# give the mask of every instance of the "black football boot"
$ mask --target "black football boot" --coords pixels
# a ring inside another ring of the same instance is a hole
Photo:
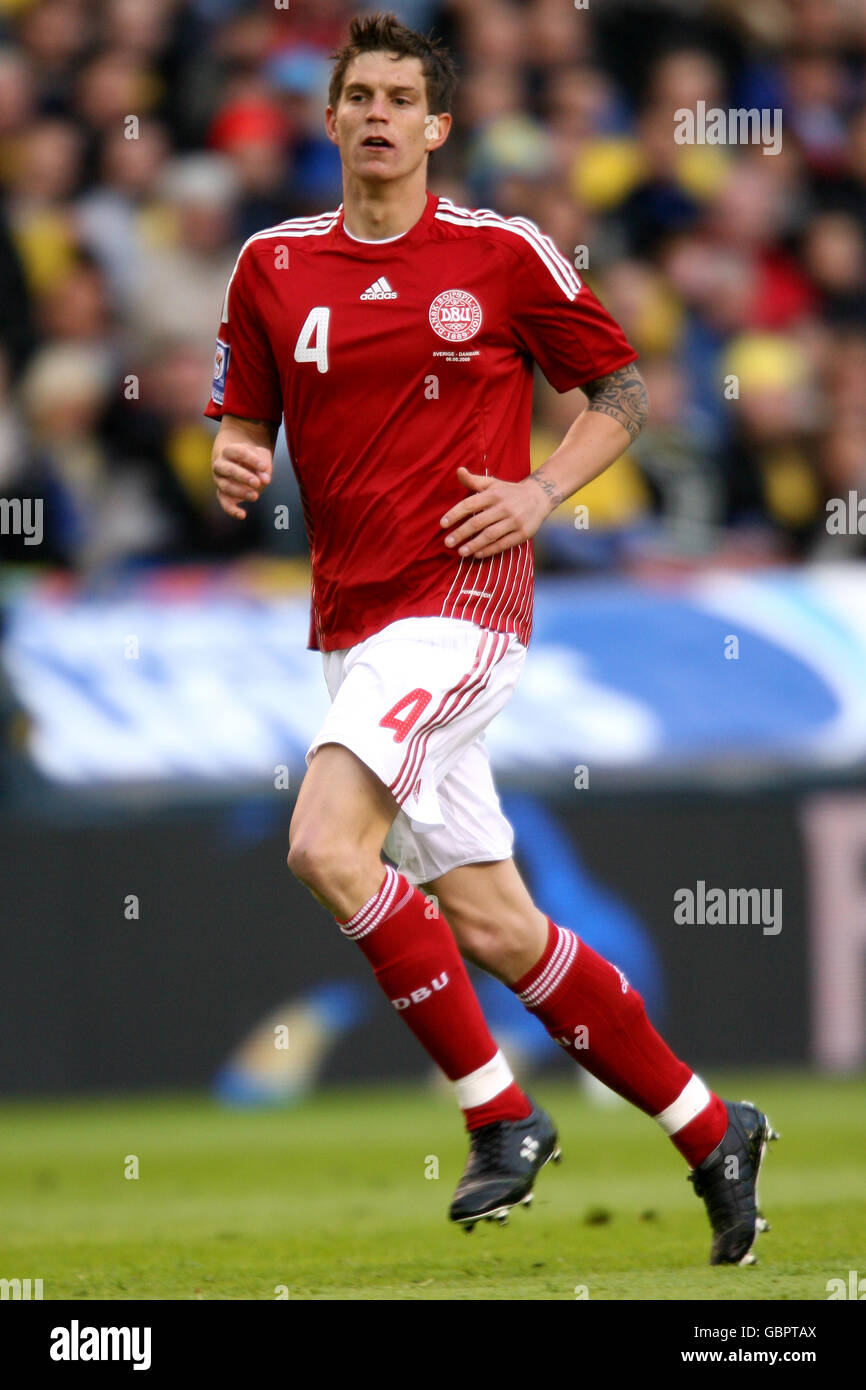
[[[561,1153],[553,1120],[534,1104],[530,1115],[521,1120],[495,1122],[473,1131],[470,1136],[470,1155],[464,1172],[453,1199],[449,1214],[451,1220],[462,1224],[468,1233],[480,1219],[496,1220],[502,1225],[506,1224],[508,1211],[518,1204],[531,1205],[533,1184],[538,1173],[548,1161],[560,1162]]]
[[[726,1102],[729,1124],[721,1143],[689,1176],[695,1191],[705,1202],[713,1232],[710,1265],[731,1264],[747,1265],[756,1262],[752,1248],[759,1233],[770,1228],[758,1209],[757,1180],[768,1143],[779,1138],[766,1116],[750,1102]]]

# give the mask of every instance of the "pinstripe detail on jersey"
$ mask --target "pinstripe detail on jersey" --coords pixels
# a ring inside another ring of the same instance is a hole
[[[341,208],[315,217],[290,219],[283,223],[262,230],[254,234],[243,244],[237,258],[225,292],[221,318],[222,322],[228,322],[229,294],[241,260],[247,248],[255,242],[278,237],[288,237],[294,239],[306,236],[322,236],[331,231],[337,224]]]
[[[480,626],[496,628],[498,619],[498,611],[502,606],[509,591],[513,568],[520,563],[519,556],[515,551],[515,547],[510,547],[507,551],[496,557],[500,562],[497,569],[497,575],[495,585],[490,597],[486,602],[484,608],[480,614],[478,620]],[[492,615],[490,612],[491,604],[493,608]],[[495,591],[499,590],[498,597]],[[505,571],[503,576],[503,567]]]
[[[499,229],[518,236],[531,246],[568,299],[574,301],[583,284],[571,264],[559,251],[552,240],[531,220],[519,217],[506,218],[490,209],[471,210],[460,207],[445,198],[440,198],[436,219],[457,226]]]
[[[430,736],[433,732],[455,718],[474,701],[486,687],[496,663],[504,654],[508,646],[508,635],[483,630],[479,640],[472,666],[442,697],[436,710],[413,731],[398,773],[388,787],[401,804],[412,786],[422,763]]]
[[[460,561],[450,588],[443,603],[439,616],[466,620],[481,626],[516,635],[523,645],[528,645],[532,619],[533,579],[533,562],[531,541],[525,542],[480,562],[467,556]]]

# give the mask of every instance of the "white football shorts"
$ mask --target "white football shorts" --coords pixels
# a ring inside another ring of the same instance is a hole
[[[333,704],[305,757],[308,765],[320,745],[337,742],[351,750],[389,788],[401,807],[385,841],[384,852],[411,883],[425,883],[462,864],[503,860],[512,856],[513,830],[503,814],[493,782],[484,735],[485,728],[510,698],[521,673],[527,650],[515,636],[484,629],[464,620],[436,617],[400,619],[351,648],[322,654],[325,677]]]

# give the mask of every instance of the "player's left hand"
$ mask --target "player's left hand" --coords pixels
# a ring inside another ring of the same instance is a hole
[[[461,557],[487,558],[522,543],[533,536],[550,513],[551,504],[544,491],[529,478],[516,483],[484,475],[473,474],[463,466],[457,469],[458,481],[471,492],[469,496],[454,506],[441,518],[442,528],[457,527],[444,538],[446,546],[457,549]]]

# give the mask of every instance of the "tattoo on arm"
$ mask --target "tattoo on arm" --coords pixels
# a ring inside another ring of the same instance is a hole
[[[529,475],[533,481],[538,484],[547,496],[552,511],[565,500],[565,496],[552,481],[545,476],[544,469],[546,465],[542,465]]]
[[[618,421],[627,432],[632,441],[636,438],[647,417],[648,409],[648,398],[645,386],[636,365],[632,363],[587,384],[582,388],[589,399],[588,411],[603,414]]]

